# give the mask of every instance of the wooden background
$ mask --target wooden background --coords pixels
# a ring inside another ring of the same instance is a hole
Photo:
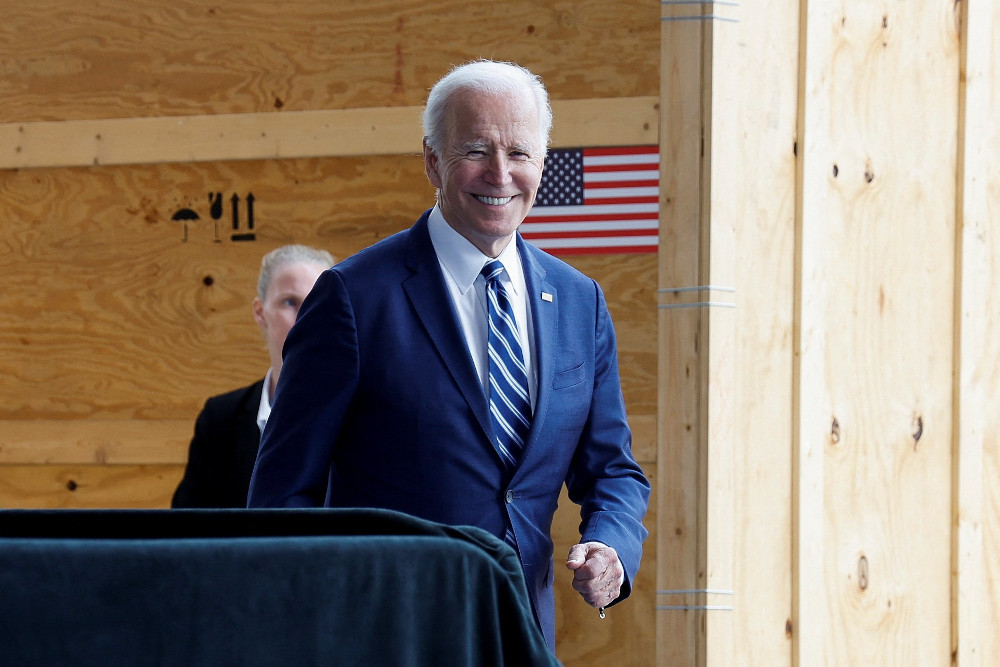
[[[1000,665],[1000,370],[1000,297],[1000,162],[1000,6],[995,2],[824,0],[805,3],[663,3],[661,152],[665,164],[661,196],[657,659],[663,665]]]
[[[619,334],[622,374],[637,455],[655,486],[647,554],[634,597],[600,622],[562,579],[557,584],[558,657],[567,665],[1000,665],[1000,339],[994,331],[1000,317],[1000,5],[982,0],[867,0],[776,3],[601,1],[423,2],[130,2],[39,0],[0,8],[0,507],[165,507],[181,473],[193,421],[205,398],[257,379],[268,362],[249,309],[260,254],[284,242],[311,242],[344,257],[411,223],[433,198],[420,167],[418,113],[429,86],[451,65],[479,56],[516,60],[542,75],[554,98],[556,146],[661,144],[660,254],[567,258],[603,284]],[[564,499],[554,526],[558,554],[575,541],[577,518]],[[254,193],[255,241],[233,241],[232,233],[247,233],[246,197]],[[213,219],[209,193],[222,193],[224,209]],[[171,218],[184,207],[200,214],[186,224]],[[233,194],[241,199],[236,231],[229,213]]]
[[[250,310],[261,255],[290,241],[325,247],[341,259],[410,224],[434,201],[420,158],[419,110],[431,85],[453,65],[478,57],[514,60],[543,76],[555,105],[554,143],[566,146],[658,143],[659,7],[649,2],[355,2],[196,2],[147,0],[125,3],[47,0],[0,5],[0,272],[0,508],[166,508],[182,473],[195,416],[208,396],[252,382],[267,369],[267,354]],[[655,479],[656,427],[656,255],[577,256],[569,261],[601,282],[618,329],[623,380],[639,460]],[[558,578],[558,656],[567,665],[588,665],[614,657],[626,664],[654,664],[653,610],[656,542],[652,538],[633,599],[601,619],[571,590],[569,572]],[[577,539],[578,513],[564,496],[554,530],[558,560]],[[253,194],[254,241],[233,240],[233,234],[248,234],[247,197]],[[172,220],[182,208],[197,212],[199,220]],[[232,196],[240,197],[234,228]]]

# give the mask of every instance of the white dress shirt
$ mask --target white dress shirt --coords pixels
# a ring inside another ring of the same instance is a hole
[[[484,254],[450,226],[436,204],[429,217],[428,226],[431,240],[443,272],[448,292],[459,318],[467,345],[484,390],[488,392],[488,334],[487,327],[488,309],[485,291],[485,280],[480,273],[484,265],[493,259]],[[531,406],[534,412],[537,390],[537,360],[532,327],[531,310],[528,306],[526,281],[513,237],[497,258],[505,267],[501,279],[511,301],[525,358]]]
[[[256,423],[262,435],[271,411],[271,403],[269,393],[269,388],[271,383],[272,369],[269,368],[265,376],[261,399],[258,407]]]

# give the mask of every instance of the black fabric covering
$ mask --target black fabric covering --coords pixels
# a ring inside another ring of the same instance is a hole
[[[261,510],[0,510],[0,663],[14,665],[270,665],[558,665],[534,620],[518,557],[508,545],[478,528],[446,526],[383,510]]]

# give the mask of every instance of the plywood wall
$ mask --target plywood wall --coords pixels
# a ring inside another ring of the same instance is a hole
[[[416,119],[427,88],[452,64],[480,56],[517,60],[543,75],[555,100],[557,145],[662,144],[660,254],[571,258],[604,286],[619,333],[623,380],[638,456],[655,484],[647,556],[634,598],[601,621],[561,580],[557,586],[559,657],[566,665],[1000,664],[1000,410],[1000,352],[993,326],[1000,317],[1000,170],[1000,5],[979,1],[735,3],[648,2],[317,2],[135,2],[109,9],[106,3],[50,0],[0,6],[0,343],[0,507],[165,507],[180,475],[194,417],[206,397],[260,377],[267,358],[248,310],[259,255],[282,242],[312,242],[343,257],[409,224],[432,198],[419,164]],[[576,513],[564,497],[554,528],[558,556],[575,540]],[[254,195],[254,240],[248,238],[248,194]],[[171,220],[184,207],[200,213],[198,222]]]
[[[261,254],[285,242],[308,243],[345,257],[412,223],[434,200],[420,160],[419,110],[428,89],[451,65],[479,57],[515,60],[539,73],[549,87],[556,113],[553,141],[560,146],[657,144],[659,36],[657,4],[644,1],[463,3],[451,2],[189,2],[143,0],[127,3],[49,1],[2,4],[0,14],[0,285],[0,507],[69,508],[166,508],[182,471],[195,416],[208,396],[252,382],[266,371],[266,351],[249,311]],[[601,282],[618,329],[623,382],[639,460],[656,476],[656,255],[573,257],[571,262]],[[568,572],[558,582],[559,658],[567,665],[587,665],[621,656],[631,665],[653,664],[654,544],[632,600],[601,619],[572,592]],[[565,497],[554,525],[558,561],[576,539],[578,515]],[[646,521],[655,535],[655,510]]]
[[[661,148],[690,169],[665,181],[660,260],[660,540],[658,564],[657,637],[659,664],[876,665],[987,665],[999,661],[997,598],[1000,509],[995,418],[998,406],[997,343],[989,332],[999,313],[1000,251],[996,236],[998,202],[998,15],[995,2],[808,2],[797,6],[713,4],[711,10],[664,2]]]

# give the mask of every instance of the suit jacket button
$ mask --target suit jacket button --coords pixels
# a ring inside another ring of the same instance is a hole
[[[514,499],[514,495],[512,490],[507,490],[506,495],[506,502],[508,503],[512,503]]]

